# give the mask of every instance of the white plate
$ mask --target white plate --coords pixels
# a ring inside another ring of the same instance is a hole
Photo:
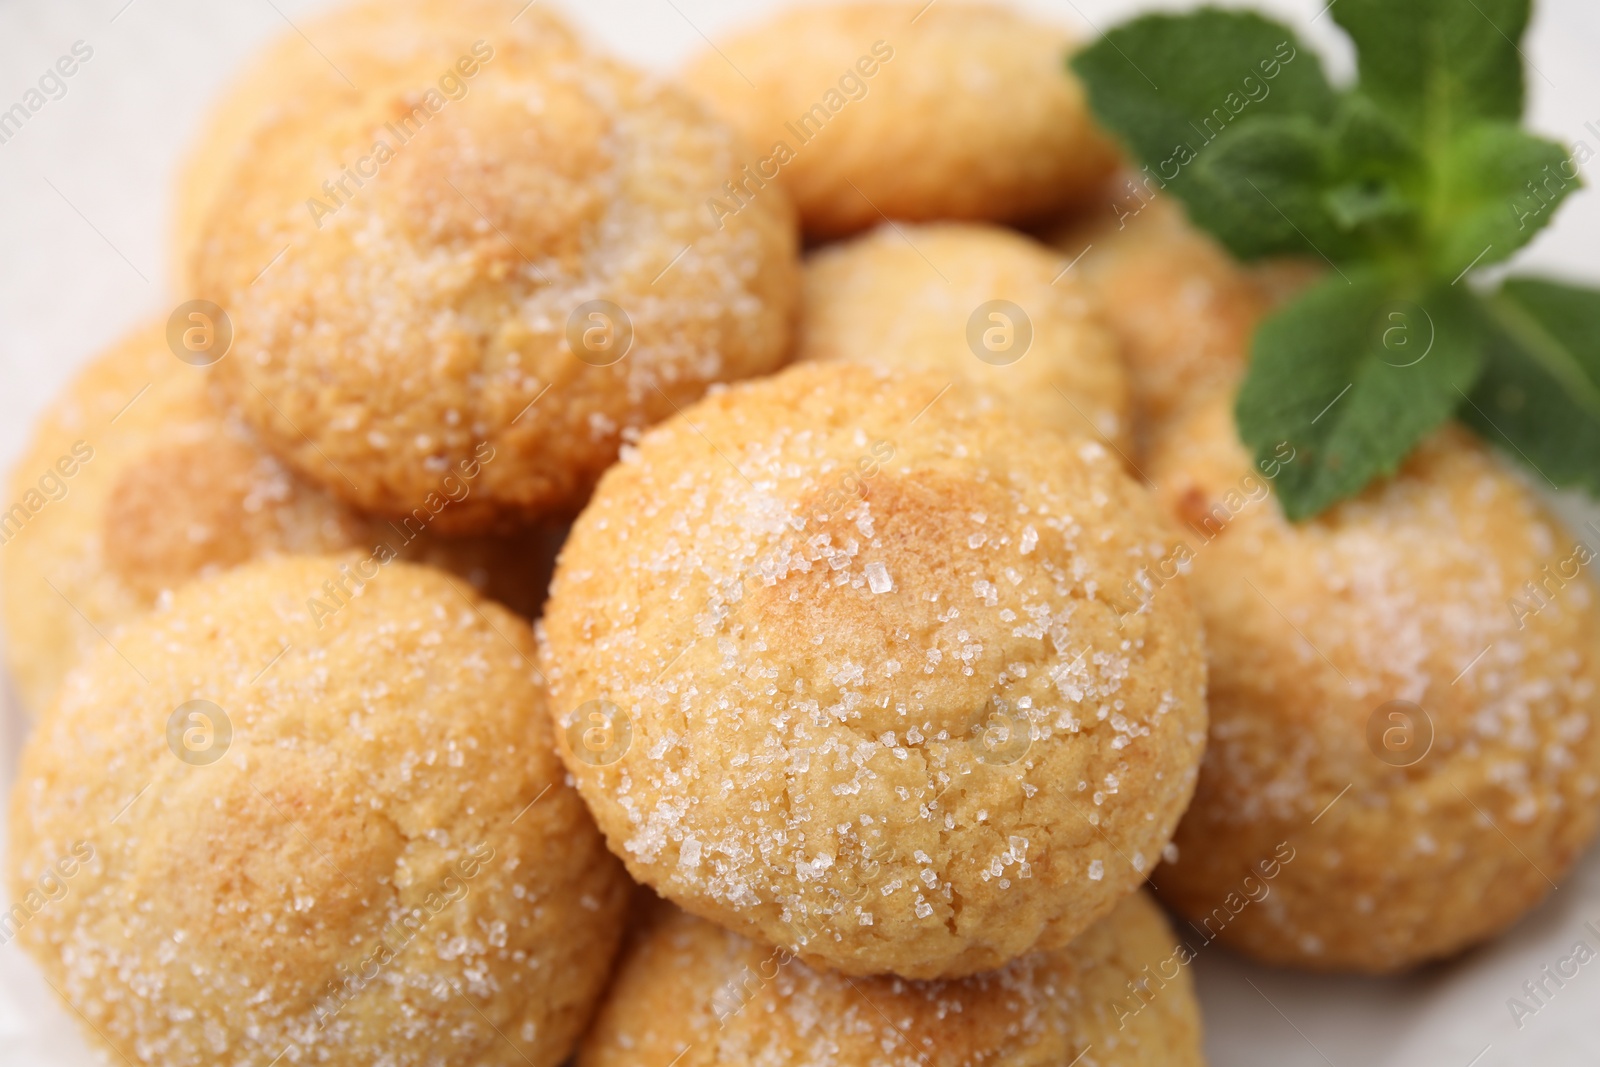
[[[100,0],[70,3],[12,2],[0,7],[0,110],[17,100],[45,69],[80,39],[94,50],[59,100],[50,101],[0,152],[0,465],[10,467],[39,409],[83,361],[134,323],[167,310],[182,297],[168,290],[169,187],[178,158],[206,106],[252,47],[323,5],[305,0]],[[1592,852],[1544,905],[1504,937],[1449,965],[1397,980],[1330,979],[1259,968],[1215,948],[1204,949],[1195,965],[1214,1065],[1312,1064],[1478,1067],[1536,1063],[1553,1067],[1600,1063],[1600,961],[1585,968],[1519,1029],[1505,1003],[1541,970],[1569,952],[1591,921],[1600,929],[1600,853]],[[1590,0],[1542,0],[1527,43],[1532,123],[1552,135],[1600,150],[1600,6]],[[642,65],[667,71],[715,35],[782,0],[572,0],[567,9],[600,41]],[[0,948],[0,1067],[77,1067],[97,1062],[30,962],[10,944]],[[1556,221],[1518,260],[1518,264],[1600,282],[1600,197],[1586,190],[1570,198]],[[1350,54],[1317,0],[1262,0],[1321,47],[1336,75],[1350,68]],[[1030,0],[1022,5],[1076,26],[1108,26],[1138,9],[1189,5],[1131,0]],[[10,700],[0,723],[0,784],[8,788],[23,725]]]

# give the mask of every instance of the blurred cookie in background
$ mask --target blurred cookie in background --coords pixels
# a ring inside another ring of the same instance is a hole
[[[806,262],[802,313],[796,352],[796,361],[848,361],[945,373],[958,387],[978,386],[1004,398],[1009,406],[1057,428],[1097,438],[1126,453],[1131,447],[1129,390],[1115,338],[1102,322],[1081,282],[1062,273],[1066,264],[1057,253],[1014,231],[979,224],[935,223],[880,227],[867,235],[815,251]]]
[[[746,134],[751,153],[723,196],[730,214],[774,184],[790,190],[798,204],[807,236],[818,239],[849,235],[888,219],[918,221],[944,219],[1016,222],[1045,216],[1084,200],[1116,166],[1116,151],[1090,118],[1082,89],[1065,64],[1075,43],[1067,31],[994,4],[925,2],[792,6],[716,43],[686,66],[686,82]]]
[[[1051,240],[1074,265],[1068,276],[1078,279],[1092,297],[1100,316],[1117,338],[1127,366],[1141,444],[1186,406],[1235,381],[1249,361],[1252,335],[1261,319],[1321,274],[1321,265],[1297,260],[1274,260],[1245,265],[1233,259],[1215,240],[1189,223],[1176,200],[1138,189],[1132,178],[1124,177],[1109,184],[1083,215],[1059,227]]]

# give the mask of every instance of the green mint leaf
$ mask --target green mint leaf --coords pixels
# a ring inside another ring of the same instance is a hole
[[[1242,440],[1261,461],[1273,458],[1285,441],[1294,451],[1295,461],[1285,466],[1274,485],[1286,516],[1295,521],[1311,518],[1336,502],[1359,493],[1373,479],[1393,472],[1420,440],[1449,417],[1475,383],[1485,361],[1481,327],[1474,301],[1467,289],[1440,284],[1408,284],[1381,270],[1352,268],[1347,277],[1335,273],[1266,319],[1257,330],[1250,369],[1237,398],[1236,415]]]
[[[1441,143],[1466,126],[1483,119],[1520,120],[1524,107],[1524,77],[1517,45],[1528,23],[1530,0],[1339,0],[1332,6],[1332,15],[1353,39],[1358,53],[1358,72],[1362,91],[1398,118],[1425,143]]]
[[[1404,245],[1416,240],[1416,224],[1427,189],[1425,167],[1421,156],[1407,133],[1375,103],[1357,91],[1340,97],[1330,133],[1333,142],[1336,182],[1325,194],[1325,202],[1336,220],[1349,231],[1367,229],[1368,245]]]
[[[1511,122],[1483,122],[1469,127],[1445,146],[1437,162],[1434,194],[1430,203],[1433,271],[1441,277],[1453,278],[1470,267],[1479,267],[1506,260],[1549,222],[1560,202],[1581,185],[1580,172],[1562,145],[1529,134]]]
[[[1206,228],[1236,257],[1247,260],[1274,254],[1297,254],[1341,257],[1347,252],[1342,232],[1322,201],[1331,168],[1327,132],[1305,118],[1268,116],[1230,130],[1196,160],[1187,199],[1193,217],[1204,219]]]
[[[1227,130],[1268,117],[1297,115],[1315,119],[1331,115],[1336,100],[1318,59],[1287,27],[1249,12],[1204,8],[1185,15],[1147,15],[1121,25],[1073,56],[1070,65],[1085,86],[1090,106],[1100,123],[1120,139],[1158,184],[1164,185],[1188,203],[1194,184],[1190,167]],[[1189,204],[1191,212],[1203,226],[1205,205]]]
[[[1302,117],[1264,116],[1230,130],[1194,163],[1194,187],[1189,198],[1197,217],[1240,259],[1277,254],[1316,255],[1332,263],[1372,256],[1383,249],[1414,240],[1419,209],[1416,194],[1422,183],[1420,160],[1403,133],[1363,97],[1341,97],[1329,122],[1318,122]]]
[[[1511,279],[1496,294],[1483,298],[1486,318],[1490,323],[1487,364],[1482,378],[1460,411],[1461,419],[1556,487],[1583,487],[1600,494],[1600,292],[1538,279]]]

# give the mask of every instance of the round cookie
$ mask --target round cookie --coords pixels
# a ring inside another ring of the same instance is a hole
[[[1203,1062],[1198,1005],[1175,938],[1161,912],[1142,891],[1126,896],[1111,913],[1064,948],[1028,955],[996,971],[953,981],[914,982],[890,977],[853,979],[808,965],[666,905],[635,938],[577,1058],[577,1067],[620,1067],[674,1063],[679,1067],[726,1067],[758,1063],[770,1067],[899,1067],[982,1064],[994,1067],[1108,1067],[1199,1067]]]
[[[436,496],[413,514],[390,523],[363,516],[296,475],[261,449],[240,421],[219,409],[207,395],[208,369],[182,365],[168,349],[162,326],[151,323],[132,332],[85,368],[46,412],[10,479],[11,510],[0,516],[0,582],[9,666],[26,708],[40,711],[70,668],[127,622],[192,578],[210,576],[257,557],[353,550],[431,562],[466,578],[473,585],[530,618],[542,604],[561,531],[539,527],[506,535],[449,539],[436,536],[436,517],[475,491],[470,478],[441,479]]]
[[[943,377],[838,364],[802,364],[766,380],[721,391],[650,433],[607,474],[563,547],[542,627],[541,651],[563,756],[610,843],[636,877],[691,912],[845,973],[951,978],[1002,965],[1027,951],[1066,944],[1145,879],[1189,799],[1204,734],[1203,661],[1197,618],[1181,592],[1128,615],[1123,590],[1165,551],[1168,533],[1151,500],[1102,444],[1018,419],[987,395],[951,390]]]
[[[193,291],[189,275],[210,212],[229,198],[234,172],[255,163],[257,129],[303,122],[322,108],[358,100],[361,89],[410,72],[421,85],[442,76],[464,57],[472,67],[474,42],[490,43],[500,61],[523,50],[581,46],[564,22],[541,6],[526,6],[522,0],[358,0],[298,24],[304,33],[289,28],[248,63],[209,112],[180,169],[174,201],[175,274],[183,291]]]
[[[1235,380],[1248,361],[1252,335],[1259,320],[1315,277],[1319,269],[1300,261],[1268,261],[1251,265],[1238,264],[1213,238],[1189,224],[1179,203],[1161,195],[1141,200],[1128,193],[1124,182],[1106,191],[1108,210],[1096,213],[1093,221],[1077,221],[1058,234],[1054,241],[1076,265],[1070,276],[1079,278],[1120,343],[1137,412],[1147,435],[1189,403]]]
[[[746,169],[725,194],[723,211],[736,212],[768,195],[763,187],[776,181],[794,193],[807,235],[823,239],[858,232],[886,218],[1016,221],[1044,215],[1085,199],[1115,166],[1115,149],[1091,121],[1083,91],[1065,65],[1074,43],[1066,32],[996,5],[912,1],[793,6],[700,54],[685,70],[686,82],[746,134],[752,148]]]
[[[470,460],[480,443],[495,449],[472,497],[440,519],[442,530],[460,532],[574,512],[626,437],[698,397],[711,382],[769,372],[787,356],[799,285],[793,207],[781,192],[718,224],[704,206],[746,154],[739,137],[678,88],[561,44],[501,55],[491,43],[471,54],[477,69],[453,99],[438,92],[435,75],[400,74],[294,121],[261,127],[252,138],[250,162],[232,173],[230,195],[208,217],[194,268],[200,295],[229,310],[236,339],[218,377],[267,447],[344,499],[381,515],[407,515],[446,472]]]
[[[340,559],[302,557],[249,565],[178,592],[171,605],[141,619],[72,675],[27,742],[11,807],[10,879],[18,939],[103,1044],[129,1062],[191,1067],[220,1063],[313,1062],[332,1065],[462,1063],[554,1067],[571,1051],[602,991],[624,922],[630,888],[554,755],[528,624],[431,569],[398,562],[329,615],[311,606]]]
[[[806,265],[796,360],[878,362],[888,367],[930,369],[994,393],[1014,408],[1053,425],[1098,436],[1123,451],[1129,444],[1129,389],[1115,342],[1077,280],[1063,275],[1060,257],[1015,231],[973,224],[937,223],[880,228],[865,237],[817,251]]]
[[[1594,836],[1600,807],[1600,699],[1596,690],[1600,611],[1580,560],[1593,558],[1476,440],[1452,425],[1426,441],[1394,477],[1306,523],[1290,525],[1236,437],[1229,395],[1197,408],[1159,440],[1146,467],[1192,548],[1191,594],[1204,615],[1209,659],[1211,734],[1195,798],[1176,835],[1177,859],[1154,875],[1165,900],[1197,926],[1256,959],[1322,970],[1389,972],[1450,955],[1505,928],[1540,900]],[[1228,902],[1263,865],[1272,872],[1269,895],[1235,915]]]

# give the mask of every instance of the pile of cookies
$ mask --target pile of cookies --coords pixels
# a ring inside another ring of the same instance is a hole
[[[33,722],[11,808],[10,897],[0,938],[20,940],[92,1039],[128,1064],[619,1065],[1201,1064],[1191,962],[1215,940],[1263,961],[1321,970],[1391,972],[1454,953],[1511,925],[1575,861],[1600,820],[1600,610],[1587,583],[1546,580],[1572,539],[1476,439],[1447,428],[1393,477],[1312,522],[1288,524],[1271,493],[1292,452],[1254,466],[1235,436],[1231,400],[1257,321],[1316,274],[1306,263],[1234,264],[1165,200],[1135,196],[1065,67],[1069,37],[997,6],[884,2],[798,8],[711,47],[673,82],[602,54],[543,6],[485,0],[360,0],[279,41],[238,78],[203,133],[179,187],[176,283],[190,299],[91,363],[46,416],[18,467],[1,550],[10,664]]]

